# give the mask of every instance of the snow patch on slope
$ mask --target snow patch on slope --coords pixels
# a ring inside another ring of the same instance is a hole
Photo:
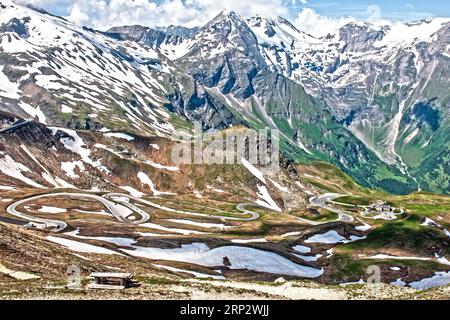
[[[18,162],[17,162],[8,155],[6,155],[2,158],[0,158],[0,171],[4,174],[11,177],[21,181],[30,186],[37,188],[45,188],[45,187],[28,178],[23,175],[23,173],[31,173],[32,171],[24,165]]]
[[[148,175],[143,172],[139,172],[137,176],[143,185],[145,185],[149,186],[149,187],[155,196],[164,195],[174,195],[174,193],[163,192],[157,191],[153,182]]]
[[[432,277],[423,279],[419,281],[410,283],[409,286],[410,286],[415,289],[420,290],[425,290],[430,289],[435,287],[444,286],[450,284],[450,272],[436,272],[434,276]]]
[[[266,181],[262,172],[255,167],[249,162],[246,159],[242,158],[241,161],[245,168],[251,172],[255,177],[265,184],[266,184]]]
[[[129,141],[133,141],[134,139],[135,138],[131,136],[123,133],[106,133],[105,136],[110,138],[112,137],[120,139],[123,139]]]
[[[61,245],[69,249],[70,250],[78,252],[85,253],[104,254],[111,255],[120,254],[116,252],[111,250],[96,246],[76,241],[52,236],[47,236],[46,239],[54,243],[56,243]]]
[[[54,127],[50,128],[55,136],[59,130],[67,134],[70,137],[64,137],[59,140],[63,143],[64,147],[72,152],[77,154],[81,157],[82,161],[92,166],[93,167],[105,172],[108,172],[108,169],[102,165],[99,161],[94,161],[90,158],[91,152],[87,147],[85,143],[77,133],[76,131],[68,129],[62,128],[57,128]]]
[[[67,176],[73,179],[79,178],[80,177],[76,174],[75,173],[75,169],[78,168],[82,173],[85,169],[83,162],[79,161],[73,161],[71,162],[62,162],[61,165],[61,169],[65,172]]]
[[[282,210],[271,197],[268,190],[266,186],[261,186],[259,185],[257,186],[259,191],[257,194],[260,199],[256,201],[257,204],[267,208],[275,211],[282,212]]]
[[[244,269],[267,273],[288,275],[309,278],[315,278],[320,276],[324,270],[296,264],[285,258],[275,253],[246,247],[231,246],[227,246],[211,249],[206,245],[202,243],[194,243],[187,245],[182,245],[181,248],[168,249],[133,246],[133,249],[123,251],[131,255],[141,257],[157,260],[177,261],[196,264],[208,267],[224,266],[224,259],[227,258],[230,263],[229,268],[233,270],[240,270]]]

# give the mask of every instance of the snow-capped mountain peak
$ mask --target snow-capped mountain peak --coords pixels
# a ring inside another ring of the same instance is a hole
[[[25,119],[36,119],[49,125],[91,129],[112,128],[148,135],[169,136],[177,127],[188,128],[194,123],[201,123],[205,129],[221,129],[236,125],[277,128],[283,132],[283,138],[291,157],[331,161],[359,180],[362,176],[361,171],[368,163],[373,167],[365,185],[377,186],[385,184],[384,178],[399,175],[401,183],[413,183],[414,169],[421,181],[430,181],[419,168],[428,164],[428,153],[445,164],[445,157],[439,158],[438,150],[446,150],[442,142],[448,126],[450,57],[449,49],[450,19],[433,19],[410,23],[392,23],[385,25],[362,23],[347,24],[328,37],[317,38],[301,31],[283,18],[243,17],[231,11],[221,13],[201,27],[189,29],[179,27],[157,28],[138,26],[116,27],[104,32],[78,26],[62,18],[15,4],[9,0],[0,0],[0,81],[0,101],[3,111]],[[425,161],[415,160],[418,153]]]
[[[73,110],[79,113],[84,113],[91,123],[110,117],[111,107],[122,109],[125,117],[114,120],[131,126],[145,131],[166,134],[170,131],[170,124],[160,125],[159,119],[165,119],[148,107],[161,108],[167,101],[164,87],[158,82],[169,69],[168,61],[156,51],[148,47],[127,41],[120,41],[86,28],[79,27],[63,19],[9,2],[3,0],[0,21],[3,31],[0,35],[2,54],[8,56],[7,61],[3,57],[2,77],[3,86],[9,86],[8,95],[1,97],[3,109],[25,118],[37,118],[44,123],[51,122],[46,115],[62,113],[66,110]],[[133,110],[138,106],[143,109],[139,111]],[[60,122],[59,117],[51,121]]]

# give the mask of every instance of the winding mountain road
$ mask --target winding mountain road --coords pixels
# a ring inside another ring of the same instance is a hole
[[[119,221],[127,223],[137,224],[141,224],[146,222],[150,219],[150,215],[142,210],[136,211],[141,217],[141,219],[133,220],[127,219],[130,215],[129,213],[122,204],[117,204],[103,197],[90,194],[76,193],[49,193],[51,194],[46,194],[23,199],[14,203],[7,207],[7,213],[20,218],[24,219],[28,221],[45,225],[46,228],[51,228],[55,232],[59,232],[67,228],[67,223],[61,221],[50,219],[45,219],[31,216],[17,210],[17,207],[26,203],[44,198],[55,197],[84,198],[95,200],[101,202],[111,214],[114,217]]]
[[[312,206],[318,207],[323,209],[337,213],[339,217],[337,221],[341,221],[343,222],[350,223],[354,221],[354,217],[350,215],[341,210],[334,207],[326,203],[333,201],[333,200],[342,196],[341,194],[329,193],[318,196],[310,198],[310,202]]]
[[[103,196],[99,196],[91,194],[77,193],[50,193],[23,199],[14,203],[7,207],[7,213],[16,217],[23,219],[32,223],[41,224],[44,228],[48,228],[54,232],[60,232],[67,228],[67,223],[65,222],[52,219],[47,219],[31,216],[17,210],[18,207],[29,202],[44,198],[57,197],[64,197],[86,199],[90,199],[101,202],[111,214],[115,218],[121,222],[138,225],[147,222],[151,218],[148,213],[134,205],[130,201],[141,203],[151,207],[170,212],[181,214],[224,220],[235,221],[253,221],[259,219],[260,215],[258,213],[245,208],[249,206],[256,207],[260,207],[259,205],[251,203],[237,205],[237,209],[242,212],[242,215],[249,215],[249,217],[232,217],[216,215],[211,215],[204,213],[198,213],[174,209],[157,204],[153,202],[129,195],[118,193],[110,193]],[[139,215],[141,219],[137,219],[134,215],[130,214],[129,210]]]
[[[224,221],[241,221],[246,222],[258,220],[260,215],[256,212],[249,209],[246,207],[262,207],[253,203],[242,203],[237,205],[236,209],[240,211],[242,215],[246,215],[249,217],[233,217],[221,215],[212,215],[205,213],[200,213],[181,210],[171,208],[140,198],[131,195],[119,193],[109,193],[103,196],[81,193],[48,193],[23,199],[8,206],[6,210],[9,214],[33,223],[40,224],[54,232],[59,232],[67,228],[67,223],[65,222],[52,219],[47,219],[31,216],[17,210],[18,207],[29,202],[43,198],[58,197],[81,198],[90,199],[101,202],[106,208],[112,216],[121,222],[138,225],[147,222],[151,218],[149,214],[132,203],[140,203],[151,207],[169,212],[193,216],[217,219]],[[326,204],[343,195],[330,193],[311,198],[310,202],[312,206],[319,207],[337,213],[339,217],[336,221],[342,221],[348,223],[354,222],[354,218],[343,211],[328,204]],[[318,225],[322,223],[299,218],[297,219],[312,225]],[[135,215],[130,214],[130,210],[140,216],[138,220]]]
[[[240,211],[246,215],[250,215],[250,218],[232,217],[217,215],[212,215],[204,213],[199,213],[181,210],[171,208],[163,206],[147,200],[129,195],[118,193],[111,193],[104,196],[104,197],[124,204],[127,202],[120,202],[120,198],[127,198],[134,201],[162,210],[175,213],[194,216],[204,217],[224,220],[235,221],[253,221],[259,219],[260,215],[256,212],[247,209],[245,208],[249,206],[256,207],[262,207],[258,205],[251,203],[244,203],[237,205],[236,209]]]

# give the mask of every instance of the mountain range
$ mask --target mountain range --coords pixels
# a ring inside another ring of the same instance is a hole
[[[0,0],[0,109],[4,121],[11,123],[18,119],[32,120],[44,126],[96,132],[117,131],[145,137],[169,138],[179,129],[189,129],[199,123],[205,131],[230,129],[235,127],[280,129],[281,135],[281,151],[289,161],[308,164],[317,161],[331,162],[365,187],[381,189],[394,194],[406,194],[419,190],[448,194],[450,190],[450,47],[450,19],[438,18],[414,22],[377,25],[366,23],[350,23],[320,39],[300,31],[284,18],[243,17],[234,12],[224,11],[203,26],[191,29],[180,27],[152,28],[141,26],[120,26],[104,31],[78,26],[63,18],[54,16],[44,11],[18,5],[8,0]]]

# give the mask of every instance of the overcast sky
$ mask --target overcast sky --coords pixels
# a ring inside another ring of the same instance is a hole
[[[450,11],[449,0],[294,0],[141,0],[15,0],[19,2],[27,2],[43,8],[56,15],[64,16],[78,24],[93,27],[103,30],[113,26],[138,24],[150,26],[181,25],[191,27],[204,24],[224,9],[233,10],[245,16],[260,14],[266,16],[284,16],[305,32],[320,33],[321,28],[326,29],[343,24],[356,19],[373,21],[388,20],[398,21],[409,20],[417,20],[429,17],[450,17]]]

